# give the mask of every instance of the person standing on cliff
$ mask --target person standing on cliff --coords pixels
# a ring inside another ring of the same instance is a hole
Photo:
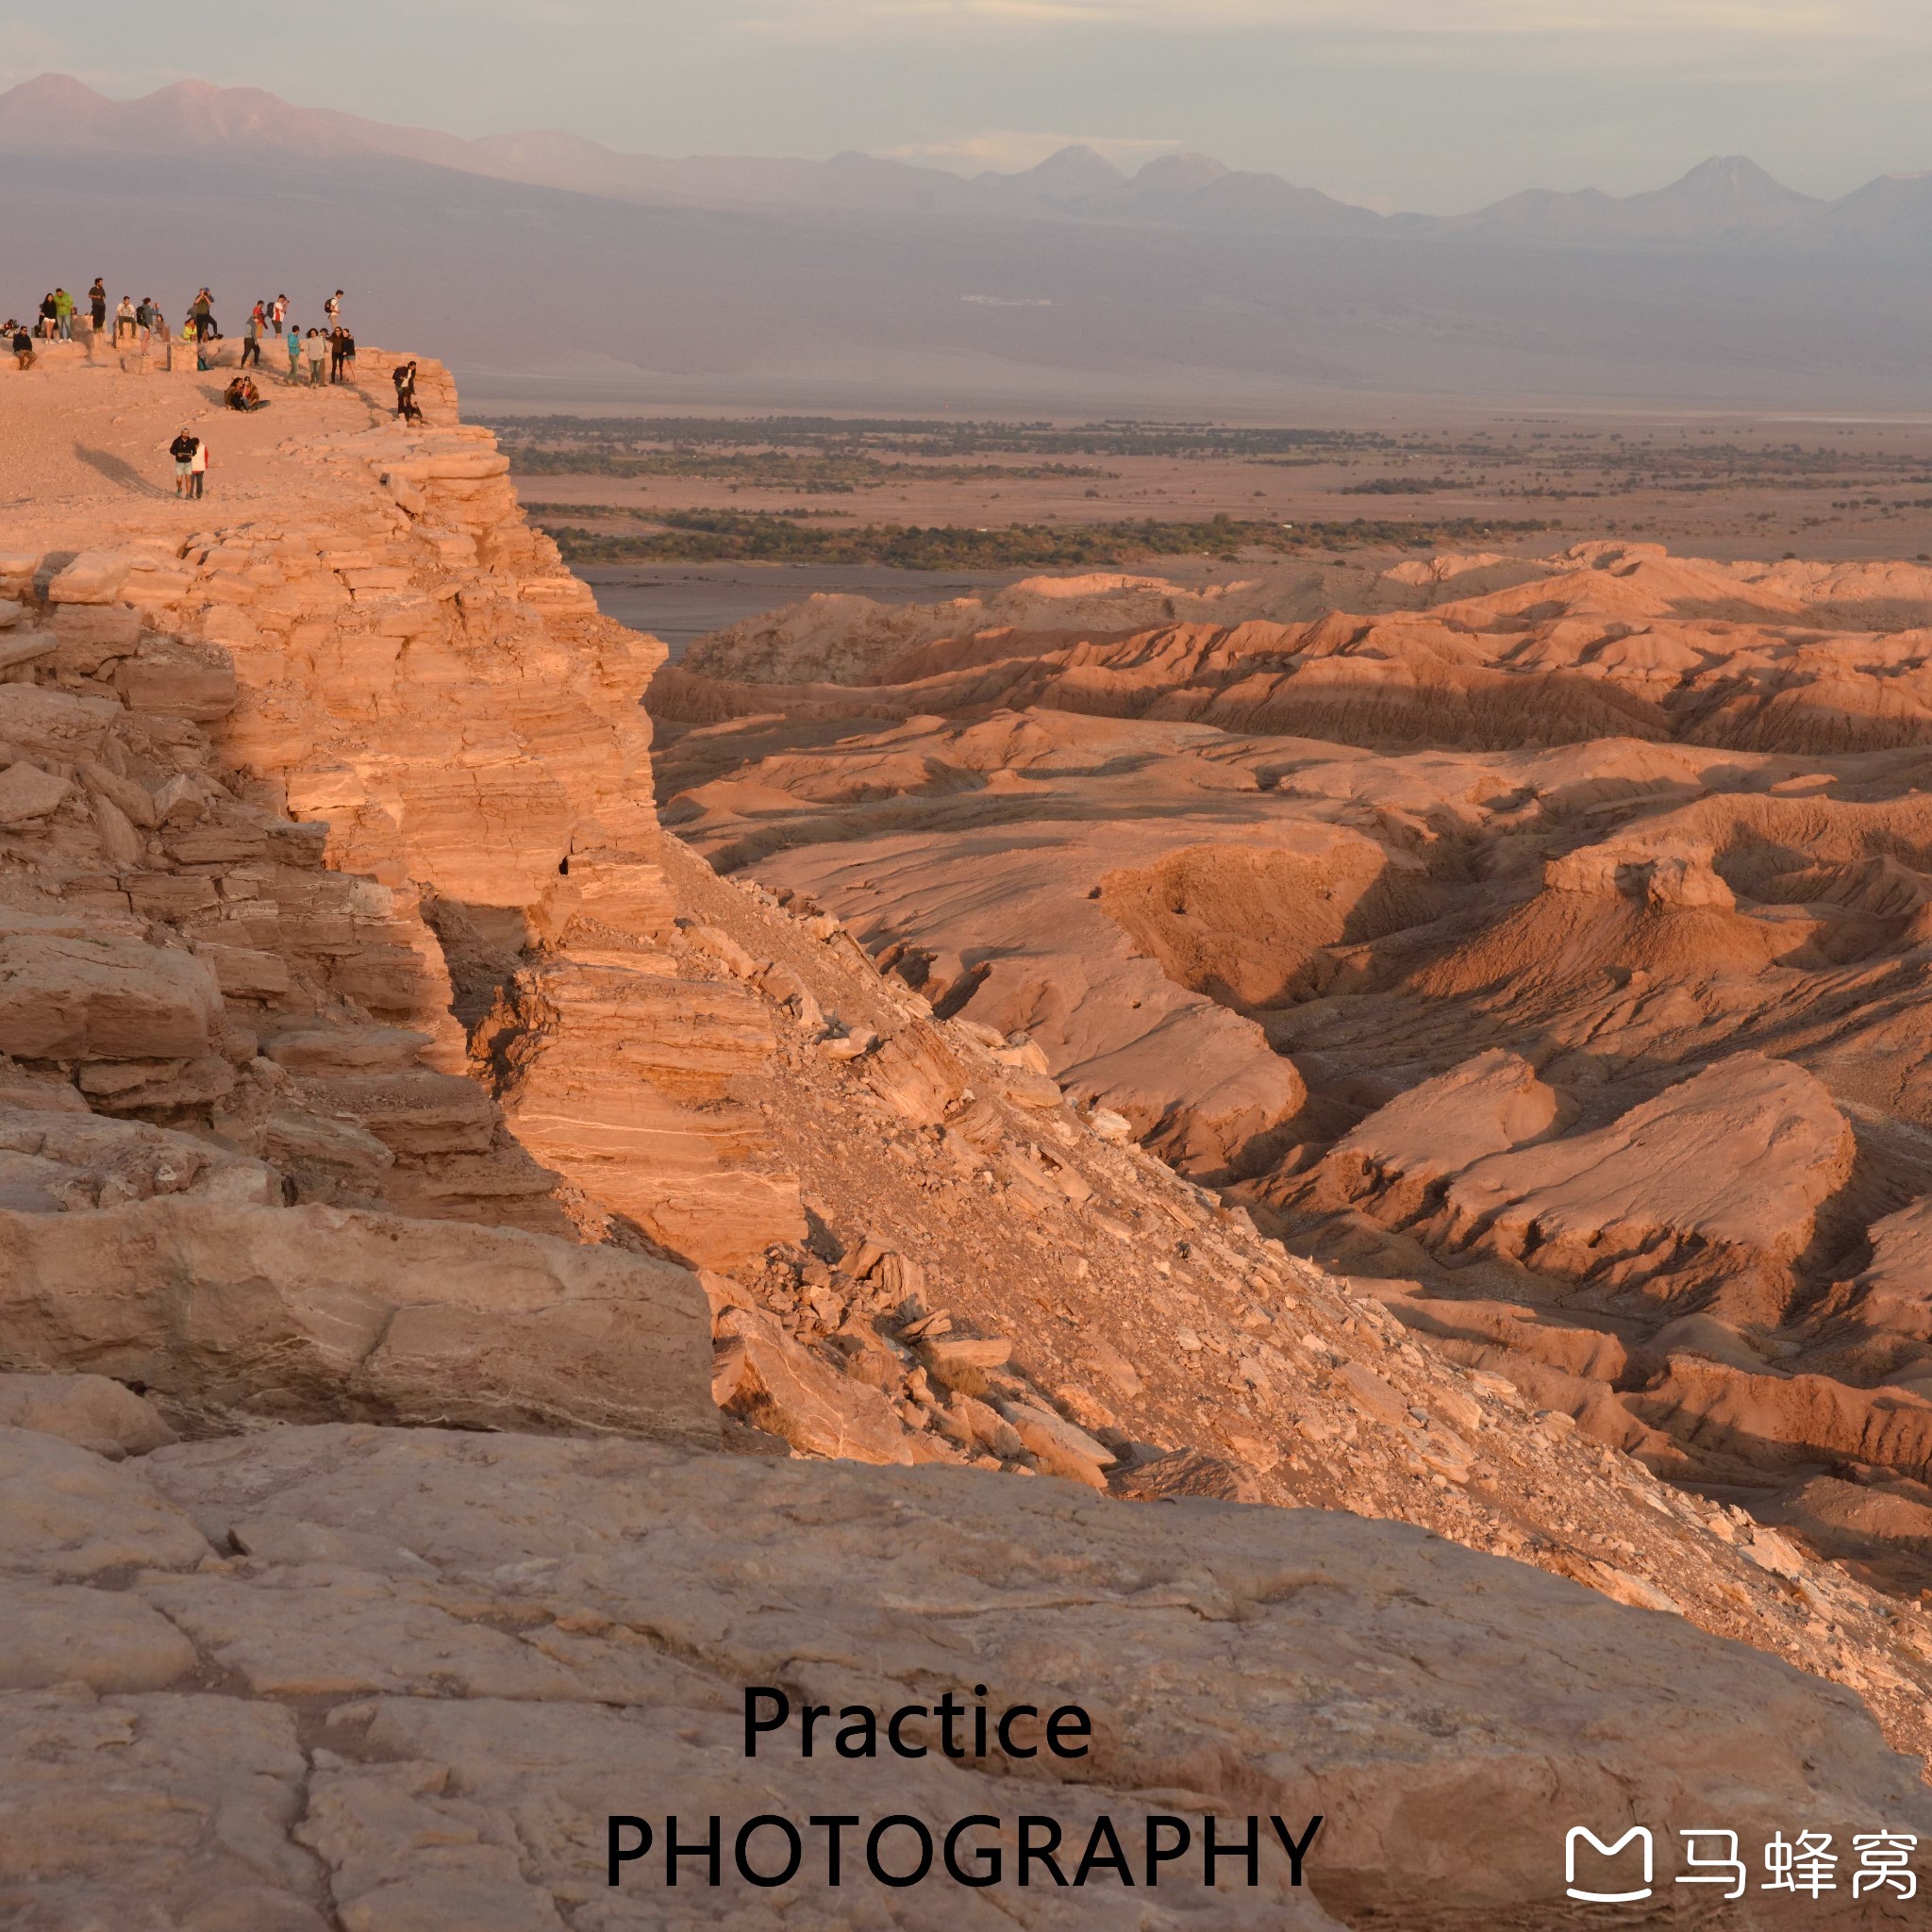
[[[258,301],[251,312],[244,328],[244,341],[240,366],[245,368],[252,362],[259,367],[260,354],[260,334],[265,322],[262,306]]]
[[[343,291],[339,288],[332,296],[326,299],[324,306],[325,318],[328,328],[331,334],[340,324]]]
[[[72,341],[73,318],[75,305],[73,296],[58,284],[54,292],[58,334],[61,341]]]
[[[104,281],[97,275],[89,292],[90,309],[93,334],[97,337],[106,332],[108,302]]]
[[[396,414],[406,423],[422,421],[422,412],[417,403],[415,394],[416,362],[412,359],[396,366],[391,375],[396,393]]]
[[[321,386],[325,383],[329,349],[328,337],[319,328],[311,327],[308,332],[305,346],[309,374],[309,387]]]
[[[291,384],[298,382],[302,340],[298,326],[293,324],[289,324],[286,334],[286,346],[289,361],[289,379]]]
[[[287,315],[288,299],[285,293],[278,293],[270,310],[275,332],[278,335],[282,333]]]
[[[199,343],[205,341],[213,331],[211,292],[204,286],[198,291],[191,307],[190,319],[195,341]]]

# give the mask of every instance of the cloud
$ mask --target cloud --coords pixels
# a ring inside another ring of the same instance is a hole
[[[1115,27],[1192,32],[1227,29],[1291,34],[1314,31],[1369,37],[1390,34],[1529,36],[1565,38],[1644,34],[1671,38],[1707,32],[1771,37],[1932,38],[1932,19],[1920,0],[744,0],[740,17],[749,25],[830,34],[969,25]]]

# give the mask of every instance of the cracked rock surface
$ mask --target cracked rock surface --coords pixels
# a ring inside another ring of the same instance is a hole
[[[1134,1508],[1050,1478],[1024,1485],[973,1472],[787,1464],[645,1444],[325,1425],[163,1448],[118,1468],[48,1437],[6,1435],[5,1591],[25,1610],[0,1704],[0,1786],[8,1807],[0,1904],[10,1925],[72,1929],[138,1897],[155,1925],[325,1928],[744,1925],[772,1923],[764,1900],[740,1880],[670,1892],[646,1860],[614,1892],[604,1884],[604,1820],[610,1812],[707,1814],[915,1813],[935,1825],[985,1812],[1051,1816],[1079,1843],[1104,1811],[1136,1833],[1145,1813],[1325,1815],[1313,1887],[1292,1891],[1281,1855],[1265,1856],[1258,1888],[1163,1888],[1160,1923],[1186,1926],[1526,1924],[1570,1822],[1619,1816],[1636,1790],[1657,1816],[1716,1812],[1740,1828],[1891,1826],[1932,1834],[1932,1801],[1851,1694],[1690,1626],[1397,1524],[1203,1501]],[[910,1724],[923,1759],[801,1757],[795,1724],[743,1757],[742,1687],[779,1685],[795,1702],[891,1709],[986,1684],[989,1706],[1080,1704],[1093,1718],[1084,1760],[948,1760],[931,1722]],[[1143,1926],[1136,1893],[1104,1878],[1076,1891],[804,1886],[788,1924]],[[14,1507],[33,1471],[59,1506]],[[35,1640],[60,1617],[69,1647]]]

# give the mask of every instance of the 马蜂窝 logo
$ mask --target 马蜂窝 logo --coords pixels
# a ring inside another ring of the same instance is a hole
[[[1576,1902],[1598,1904],[1618,1904],[1641,1901],[1652,1896],[1654,1871],[1654,1845],[1649,1828],[1634,1824],[1613,1842],[1607,1843],[1586,1826],[1572,1826],[1566,1836],[1565,1854],[1566,1896]],[[1641,1850],[1641,1888],[1610,1890],[1586,1890],[1578,1885],[1578,1843],[1585,1840],[1602,1858],[1614,1858],[1635,1840]]]

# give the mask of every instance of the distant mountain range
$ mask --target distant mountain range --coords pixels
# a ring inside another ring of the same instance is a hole
[[[1796,193],[1741,157],[1708,160],[1668,187],[1636,195],[1528,191],[1465,216],[1380,215],[1282,179],[1178,154],[1124,173],[1087,147],[1068,147],[1027,171],[972,176],[892,158],[644,158],[550,131],[472,140],[290,105],[266,92],[190,81],[118,103],[66,76],[45,75],[0,94],[8,192],[0,201],[0,305],[28,314],[50,281],[82,288],[93,274],[175,308],[201,280],[216,285],[231,323],[242,294],[342,284],[366,332],[447,357],[476,393],[526,401],[886,407],[1246,407],[1320,390],[1932,407],[1932,176],[1884,177],[1835,202]]]
[[[273,152],[317,159],[384,156],[518,183],[650,204],[705,208],[774,208],[1032,218],[1301,235],[1463,236],[1546,245],[1668,247],[1759,242],[1922,247],[1932,233],[1932,175],[1885,176],[1836,202],[1792,192],[1744,157],[1712,158],[1666,188],[1628,196],[1530,190],[1465,216],[1381,215],[1266,173],[1234,170],[1200,154],[1164,155],[1129,175],[1086,146],[1068,146],[1027,171],[964,176],[935,167],[846,152],[826,160],[728,157],[665,158],[621,153],[563,132],[544,131],[466,139],[428,129],[399,127],[331,110],[296,108],[265,92],[185,81],[133,100],[113,101],[68,75],[45,75],[0,94],[0,153],[23,154],[84,145],[91,151],[161,155]]]

